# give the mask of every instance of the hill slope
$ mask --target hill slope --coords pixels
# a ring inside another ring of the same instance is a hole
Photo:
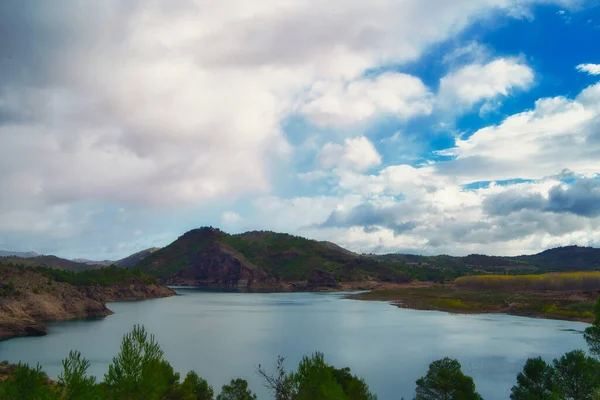
[[[275,289],[309,289],[319,286],[335,287],[337,282],[388,282],[399,283],[414,279],[439,282],[452,280],[460,276],[482,273],[538,273],[555,271],[590,270],[600,269],[600,249],[571,246],[549,250],[535,255],[504,257],[474,254],[462,257],[455,257],[446,255],[426,256],[403,254],[371,255],[359,255],[330,242],[321,242],[287,234],[264,231],[255,231],[232,235],[217,229],[204,227],[187,232],[168,246],[154,252],[138,262],[135,268],[158,277],[168,283],[230,288],[239,287]]]
[[[70,260],[77,263],[85,264],[89,266],[97,266],[106,267],[115,264],[115,262],[110,260],[106,260],[98,261],[87,259],[81,258],[78,258]]]
[[[114,264],[120,267],[127,268],[132,268],[140,261],[151,254],[160,249],[158,248],[152,247],[133,254],[129,256],[114,262]]]
[[[338,249],[323,243],[291,235],[259,231],[249,232],[237,235],[230,235],[217,229],[209,228],[201,228],[187,232],[170,245],[155,252],[138,263],[136,268],[161,278],[169,283],[180,283],[229,288],[240,287],[274,289],[308,289],[317,286],[335,286],[337,282],[360,282],[369,281],[404,282],[409,280],[409,275],[376,259],[358,256],[343,249]]]
[[[511,257],[512,260],[525,263],[536,266],[545,271],[585,271],[600,270],[600,249],[590,247],[572,246],[567,246],[547,250],[537,254]]]
[[[43,255],[39,256],[25,258],[13,256],[4,257],[0,257],[0,263],[9,263],[15,265],[34,267],[40,266],[55,269],[61,269],[71,271],[82,271],[90,269],[100,268],[100,265],[90,265],[66,259],[51,255]]]
[[[545,272],[580,271],[589,271],[600,270],[600,249],[589,247],[567,246],[547,250],[537,254],[516,256],[492,256],[477,254],[472,254],[462,257],[457,257],[445,255],[433,256],[425,256],[402,254],[370,255],[372,257],[384,261],[390,261],[401,262],[408,266],[436,268],[445,268],[475,272]]]
[[[39,256],[40,254],[37,253],[32,251],[28,252],[8,251],[6,251],[0,250],[0,257],[7,257],[12,256],[24,258],[27,258]]]

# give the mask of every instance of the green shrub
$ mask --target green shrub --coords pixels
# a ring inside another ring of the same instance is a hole
[[[55,391],[46,375],[43,373],[39,364],[35,368],[31,368],[26,364],[18,364],[13,373],[0,383],[0,399],[5,400],[57,400],[60,398],[58,393]]]

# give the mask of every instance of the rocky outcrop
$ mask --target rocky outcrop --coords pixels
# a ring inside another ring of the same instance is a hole
[[[112,285],[106,286],[97,285],[93,286],[88,286],[81,288],[91,297],[96,298],[106,302],[117,301],[126,301],[168,297],[176,294],[174,291],[163,284],[155,283],[145,283],[138,279],[134,279]]]
[[[266,271],[250,262],[240,253],[231,247],[219,242],[212,242],[204,250],[191,259],[188,266],[177,272],[174,276],[167,279],[168,284],[178,284],[231,289],[238,289],[259,288],[263,286],[270,286],[277,285],[277,280],[269,275]]]
[[[307,283],[308,289],[319,288],[337,288],[341,286],[336,279],[328,272],[316,269],[313,269],[310,277]]]
[[[43,321],[52,321],[94,317],[104,317],[113,313],[106,305],[106,301],[135,300],[170,296],[176,293],[162,284],[156,283],[146,283],[137,278],[119,282],[115,284],[106,286],[76,286],[63,282],[58,282],[30,269],[8,266],[0,266],[0,338],[22,336],[43,335],[47,333]]]
[[[42,321],[107,316],[113,313],[106,306],[104,300],[89,296],[78,289],[68,284],[52,281],[52,283],[30,281],[32,288],[19,284],[15,285],[18,294],[0,299],[0,337],[29,336],[46,335],[46,328]]]

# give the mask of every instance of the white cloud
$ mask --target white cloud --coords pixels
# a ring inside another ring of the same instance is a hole
[[[426,183],[419,184],[412,181],[403,185],[385,185],[393,174],[400,182],[402,177],[410,174],[408,166],[399,166],[393,170],[382,174],[368,175],[367,179],[383,181],[381,192],[365,194],[352,191],[344,196],[282,199],[274,197],[261,199],[255,202],[250,225],[260,227],[264,226],[268,212],[277,211],[277,221],[267,221],[267,229],[277,229],[318,239],[331,240],[351,250],[359,252],[391,252],[404,251],[431,254],[458,254],[481,253],[507,255],[534,253],[543,248],[571,244],[589,245],[598,242],[600,235],[596,228],[600,222],[600,217],[587,218],[571,213],[546,211],[539,209],[517,209],[509,214],[490,214],[485,207],[486,200],[499,195],[517,193],[523,196],[547,196],[552,189],[561,183],[551,178],[540,182],[505,185],[494,184],[475,190],[467,190],[443,177],[431,176]],[[401,198],[393,194],[402,191]]]
[[[441,79],[438,97],[438,103],[442,109],[463,111],[482,101],[508,96],[514,89],[524,89],[530,86],[533,81],[534,74],[530,67],[513,58],[500,58],[485,64],[477,63],[465,66],[450,73]]]
[[[222,213],[221,218],[222,223],[226,225],[230,225],[238,223],[242,221],[244,219],[239,214],[233,211],[227,211]]]
[[[6,43],[9,56],[0,58],[0,186],[9,195],[0,197],[0,240],[15,237],[40,216],[40,232],[52,225],[68,236],[79,237],[83,231],[93,243],[107,220],[97,216],[82,217],[74,210],[91,202],[123,205],[149,211],[157,206],[170,211],[243,195],[263,195],[273,190],[272,174],[288,161],[293,150],[281,129],[282,121],[297,109],[305,91],[311,92],[303,111],[318,123],[339,124],[367,119],[380,113],[391,113],[403,118],[430,112],[429,92],[417,78],[394,73],[372,78],[358,78],[367,69],[415,60],[433,44],[449,39],[477,20],[500,13],[514,16],[537,1],[480,0],[380,1],[376,7],[366,1],[336,0],[327,3],[309,0],[247,2],[240,0],[177,2],[162,0],[150,2],[88,2],[68,1],[52,4],[40,0],[32,5],[16,1],[4,2],[0,10],[0,22],[13,40]],[[343,158],[348,167],[361,169],[378,162],[373,151],[365,161],[354,156]],[[126,230],[101,239],[117,243],[130,239],[130,231]],[[511,81],[506,90],[518,84]],[[17,25],[14,15],[22,16]]]
[[[600,75],[600,64],[593,64],[587,63],[589,64],[578,64],[576,68],[578,71],[586,73],[590,75]]]
[[[326,101],[327,97],[315,98],[306,107],[338,121],[361,119],[380,111],[407,116],[428,111],[426,90],[417,78],[389,73],[374,79],[355,79],[365,68],[416,59],[430,44],[446,39],[477,19],[496,12],[509,12],[514,6],[504,0],[429,2],[384,0],[376,7],[361,1],[327,3],[296,0],[283,3],[267,0],[249,5],[238,0],[215,2],[196,2],[174,5],[166,1],[124,4],[109,2],[71,7],[67,2],[58,7],[41,2],[24,15],[32,19],[15,26],[11,22],[21,3],[9,3],[0,16],[0,24],[13,30],[15,40],[10,59],[2,58],[3,73],[0,82],[0,105],[4,119],[0,131],[2,150],[0,185],[11,187],[14,208],[24,206],[33,195],[41,205],[92,200],[158,205],[197,204],[213,198],[269,191],[269,170],[290,155],[291,149],[280,129],[282,119],[295,109],[298,92],[320,81],[324,96],[337,89],[355,114],[349,116]]]
[[[437,162],[418,167],[407,165],[388,166],[375,173],[367,174],[349,170],[333,170],[339,193],[355,196],[353,204],[336,205],[320,222],[319,229],[307,232],[319,238],[325,235],[355,251],[417,251],[433,254],[465,254],[469,253],[514,254],[534,253],[544,248],[567,244],[597,245],[600,241],[597,201],[598,186],[595,181],[582,179],[600,174],[600,163],[597,156],[600,150],[600,83],[584,89],[574,100],[561,97],[539,99],[534,109],[509,116],[499,124],[481,129],[468,138],[457,140],[456,147],[444,153],[454,157],[452,161]],[[533,182],[482,185],[480,189],[466,190],[463,185],[478,181],[510,180],[519,178],[533,179]],[[566,184],[558,180],[567,177],[578,179],[574,184]]]
[[[573,101],[563,97],[541,99],[537,101],[534,109],[510,116],[497,126],[490,126],[479,130],[466,139],[458,139],[454,148],[443,153],[454,156],[454,160],[437,164],[436,168],[440,173],[455,176],[461,182],[466,183],[483,180],[505,180],[518,178],[529,179],[539,179],[556,174],[565,169],[570,170],[579,175],[589,176],[600,172],[600,159],[596,156],[600,150],[600,138],[597,133],[600,126],[600,84],[586,88]]]
[[[253,209],[251,219],[248,223],[255,229],[263,229],[284,232],[293,232],[311,237],[318,238],[312,234],[319,229],[313,227],[327,218],[332,209],[343,207],[353,207],[360,203],[362,197],[354,194],[350,194],[346,196],[300,196],[288,198],[282,198],[275,196],[265,196],[256,198],[252,202]]]
[[[462,62],[462,64],[479,62],[489,57],[490,50],[484,45],[474,41],[457,47],[445,54],[442,60],[442,64],[454,65]]]
[[[367,138],[362,136],[360,137],[345,139],[343,145],[332,143],[325,144],[319,154],[318,158],[321,168],[327,168],[337,167],[342,169],[359,170],[365,170],[381,163],[381,158],[374,146]]]
[[[347,125],[367,120],[379,114],[390,114],[400,119],[404,119],[419,115],[425,115],[432,112],[432,95],[419,78],[405,74],[388,72],[373,78],[361,78],[351,81],[321,81],[314,84],[300,108],[300,112],[307,116],[312,121],[321,125]]]

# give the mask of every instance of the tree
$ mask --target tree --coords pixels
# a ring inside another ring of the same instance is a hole
[[[594,310],[595,316],[595,320],[592,326],[586,328],[584,333],[584,337],[589,347],[591,353],[596,357],[600,358],[600,297],[598,297],[595,304]]]
[[[292,384],[294,394],[293,399],[298,400],[323,399],[331,400],[346,399],[346,397],[342,387],[335,379],[333,372],[334,369],[325,362],[323,353],[317,352],[310,357],[304,356],[301,360],[295,373],[290,374],[290,380]]]
[[[214,394],[212,386],[208,385],[207,381],[199,377],[194,371],[190,371],[186,376],[185,380],[181,385],[182,400],[213,400]]]
[[[586,328],[584,332],[584,337],[588,345],[590,353],[600,359],[600,324],[595,324],[591,326]]]
[[[273,393],[275,400],[292,400],[294,393],[293,383],[289,375],[285,372],[284,363],[285,358],[281,356],[278,356],[276,370],[276,374],[269,374],[259,365],[257,373],[262,377],[265,382],[265,386]]]
[[[541,357],[527,359],[523,371],[517,375],[517,385],[513,386],[511,390],[511,400],[550,400],[553,398],[552,385],[553,370],[552,366],[546,363]]]
[[[105,377],[105,384],[108,397],[117,399],[146,400],[165,398],[178,384],[179,376],[163,358],[163,351],[155,340],[153,335],[148,336],[143,326],[135,325],[132,331],[124,336],[121,344],[120,353],[114,358]]]
[[[343,368],[341,369],[333,369],[334,377],[341,386],[344,392],[349,400],[377,400],[377,396],[371,393],[368,386],[364,380],[351,374],[350,368]]]
[[[31,368],[26,364],[19,363],[16,368],[5,380],[0,382],[0,399],[5,400],[58,400],[59,396],[53,389],[49,382],[48,377],[43,373],[38,363],[35,368]]]
[[[416,391],[416,400],[482,400],[481,396],[475,391],[475,385],[471,377],[466,376],[462,373],[460,364],[457,360],[446,358],[432,362],[426,375],[416,381],[417,386]]]
[[[142,400],[180,400],[180,385],[179,383],[180,375],[174,371],[171,365],[165,360],[159,361],[153,361],[143,365],[142,372],[142,377],[139,384],[139,392],[136,398]]]
[[[305,356],[299,364],[297,371],[287,374],[283,366],[284,358],[279,356],[275,375],[270,375],[259,366],[258,372],[266,382],[265,386],[271,390],[276,400],[324,399],[377,400],[376,396],[370,393],[368,385],[361,379],[351,374],[351,370],[347,368],[337,369],[325,362],[323,354],[318,352],[309,357]]]
[[[59,375],[58,380],[59,384],[64,387],[63,399],[68,400],[80,400],[93,399],[96,394],[96,381],[95,377],[87,377],[87,371],[90,365],[89,361],[81,357],[81,353],[78,351],[71,350],[67,358],[62,361],[63,368],[63,372]]]
[[[575,350],[565,354],[559,359],[555,359],[553,363],[555,372],[553,376],[553,382],[555,389],[563,399],[582,400],[592,399],[597,388],[600,387],[600,362],[591,357],[587,356],[583,350]]]
[[[248,388],[248,382],[242,379],[235,379],[230,381],[230,385],[224,385],[222,388],[221,393],[217,396],[217,400],[256,400],[257,398]]]

